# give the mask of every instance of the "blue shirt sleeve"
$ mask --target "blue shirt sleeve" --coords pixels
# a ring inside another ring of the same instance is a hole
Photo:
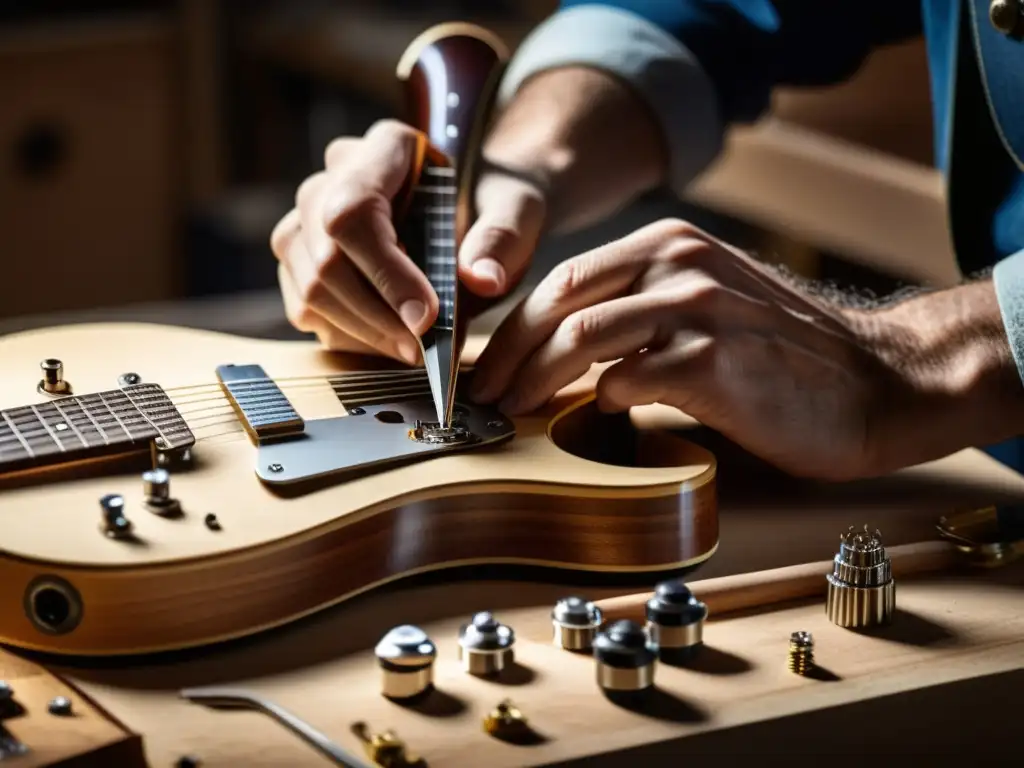
[[[769,107],[772,89],[780,85],[804,86],[837,83],[853,74],[873,48],[917,34],[922,30],[921,0],[641,0],[562,0],[558,11],[536,28],[521,44],[504,75],[499,92],[499,104],[507,103],[526,80],[543,71],[574,65],[602,69],[630,84],[649,106],[659,122],[670,152],[670,186],[679,194],[719,154],[729,124],[755,121]]]
[[[839,83],[854,74],[874,48],[922,34],[922,0],[603,0],[561,0],[560,10],[601,6],[629,12],[667,31],[692,53],[714,85],[724,123],[755,121],[768,107],[772,89],[777,86],[818,86]]]

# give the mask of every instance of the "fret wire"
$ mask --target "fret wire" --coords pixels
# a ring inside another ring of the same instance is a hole
[[[137,412],[151,427],[157,431],[158,435],[166,444],[171,442],[159,427],[151,421],[148,417],[131,399],[131,395],[125,392],[125,394],[135,407]]]
[[[117,415],[113,411],[107,401],[102,392],[96,394],[100,402],[113,417],[117,423],[125,433],[129,440],[130,441],[134,440],[130,432]]]
[[[38,412],[46,426],[60,444],[63,451],[72,450],[79,450],[88,446],[87,442],[81,438],[71,421],[63,415],[62,411],[57,406],[57,400],[42,404],[38,408]],[[75,445],[73,440],[78,440],[81,446]],[[71,442],[70,449],[66,443]]]
[[[97,420],[92,415],[87,405],[81,400],[76,398],[76,403],[84,414],[98,431],[106,446],[110,446],[110,438]]]
[[[53,403],[58,412],[69,426],[74,432],[85,447],[89,447],[89,442],[75,425],[73,420],[62,408],[59,400],[55,400]]]
[[[2,415],[12,430],[14,434],[19,440],[24,448],[28,453],[31,458],[34,458],[36,454],[34,452],[5,411],[0,411],[0,415]]]
[[[30,407],[44,428],[61,452],[66,452],[66,448],[46,421],[39,411],[36,405],[34,404],[30,406]]]

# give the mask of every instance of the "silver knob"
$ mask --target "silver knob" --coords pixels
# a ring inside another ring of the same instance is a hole
[[[382,695],[393,700],[404,700],[413,698],[427,691],[433,685],[433,667],[437,654],[437,650],[434,644],[423,630],[413,625],[402,625],[392,629],[380,640],[375,648],[375,654],[382,672]]]
[[[125,538],[131,535],[133,525],[124,514],[125,504],[123,496],[119,494],[109,494],[101,497],[100,502],[102,513],[102,527],[105,533],[112,538]]]
[[[145,505],[149,510],[161,515],[172,515],[180,512],[180,505],[170,494],[170,474],[166,469],[156,468],[144,472],[142,476]]]
[[[554,644],[569,651],[586,651],[590,649],[597,631],[603,620],[602,612],[594,603],[578,596],[570,596],[561,599],[557,602],[552,612],[553,638]]]
[[[484,676],[498,673],[513,663],[515,636],[513,630],[509,627],[500,623],[491,612],[485,611],[474,615],[470,623],[462,626],[459,635],[459,657],[465,671],[471,674]]]

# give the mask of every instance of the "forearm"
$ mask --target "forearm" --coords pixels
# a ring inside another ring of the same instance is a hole
[[[1010,345],[995,286],[991,278],[928,294],[867,314],[880,353],[911,382],[915,390],[909,398],[907,392],[897,391],[881,405],[885,412],[877,414],[878,424],[899,423],[912,425],[887,434],[878,442],[884,455],[878,457],[879,471],[938,458],[965,447],[991,445],[1024,433],[1024,385]],[[899,409],[914,408],[909,419],[896,417]]]
[[[547,202],[546,227],[548,231],[562,232],[584,227],[626,205],[637,196],[664,183],[668,173],[667,149],[655,116],[631,88],[613,76],[592,68],[566,67],[540,73],[524,84],[497,120],[483,146],[484,169],[506,170],[535,181],[544,191]]]

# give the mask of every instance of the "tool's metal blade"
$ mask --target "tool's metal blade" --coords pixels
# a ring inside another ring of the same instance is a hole
[[[438,418],[438,424],[443,427],[450,426],[458,364],[455,354],[455,334],[451,329],[433,328],[425,334],[422,340],[424,361]]]

